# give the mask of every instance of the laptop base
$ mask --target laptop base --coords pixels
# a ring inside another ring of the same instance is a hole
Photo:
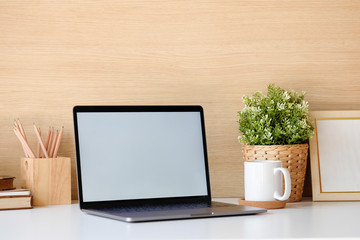
[[[89,214],[104,217],[133,223],[138,222],[158,221],[165,220],[171,220],[190,219],[199,218],[218,217],[233,216],[250,215],[254,214],[263,213],[267,211],[266,209],[259,208],[225,203],[213,202],[211,207],[192,208],[184,209],[186,208],[178,209],[165,209],[161,210],[157,209],[150,209],[142,211],[128,211],[125,209],[117,209],[113,208],[97,210],[95,209],[81,209],[85,212]]]

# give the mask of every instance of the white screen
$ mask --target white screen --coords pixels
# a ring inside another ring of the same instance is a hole
[[[78,125],[79,148],[83,196],[84,202],[97,201],[139,199],[168,197],[199,196],[207,195],[207,187],[204,154],[200,116],[200,112],[128,112],[84,113],[77,113]]]

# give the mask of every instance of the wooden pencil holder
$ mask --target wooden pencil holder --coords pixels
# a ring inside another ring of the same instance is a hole
[[[33,199],[33,206],[58,205],[67,204],[71,204],[71,163],[70,158],[62,157],[58,157],[56,158],[21,158],[21,187],[23,188],[30,189]]]

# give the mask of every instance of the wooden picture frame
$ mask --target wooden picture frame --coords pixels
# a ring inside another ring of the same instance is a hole
[[[355,201],[360,200],[360,111],[311,111],[310,116],[315,128],[315,134],[310,140],[310,158],[312,182],[313,201]]]

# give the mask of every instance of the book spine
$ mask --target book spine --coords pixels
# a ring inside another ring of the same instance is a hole
[[[25,197],[30,197],[30,195],[10,195],[12,196],[9,195],[7,196],[0,196],[0,200],[2,198],[10,198]]]
[[[27,209],[32,209],[32,206],[28,207],[24,207],[16,208],[0,208],[0,211],[5,210],[12,210]]]
[[[10,179],[0,179],[0,191],[7,190],[15,189],[14,188],[13,183],[14,179],[12,178],[8,178]]]

